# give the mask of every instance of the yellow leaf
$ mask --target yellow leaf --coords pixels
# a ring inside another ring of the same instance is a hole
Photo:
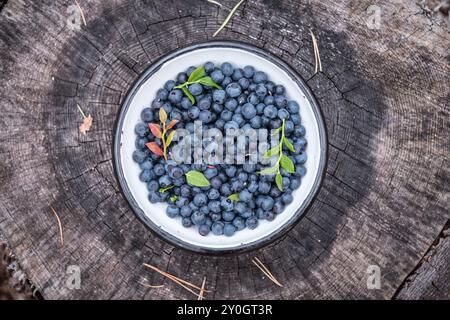
[[[164,126],[167,120],[167,114],[164,108],[160,108],[159,111],[160,122],[161,122]]]
[[[83,123],[80,125],[79,130],[82,134],[86,135],[86,132],[89,131],[92,125],[93,119],[91,115],[88,115],[88,117],[84,118]]]
[[[172,131],[169,135],[166,142],[166,148],[167,146],[168,148],[171,143],[173,139],[175,131]]]

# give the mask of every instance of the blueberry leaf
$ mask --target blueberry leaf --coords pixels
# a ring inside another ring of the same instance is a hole
[[[186,176],[187,183],[193,186],[200,187],[205,187],[210,186],[210,183],[204,175],[200,172],[199,171],[191,170],[185,174]]]
[[[259,171],[260,174],[265,175],[269,175],[274,173],[278,171],[278,165],[275,165],[275,166],[261,170],[262,171]]]
[[[166,141],[166,145],[168,148],[171,143],[173,139],[175,132],[176,131],[171,131]]]
[[[280,163],[282,168],[289,173],[295,173],[295,169],[294,165],[292,161],[288,156],[284,155],[282,155],[280,159]]]
[[[263,156],[265,158],[269,158],[275,155],[279,154],[280,149],[279,146],[279,145],[278,145],[274,147],[265,152]]]
[[[227,198],[233,201],[240,201],[239,193],[236,193],[231,195]]]
[[[282,176],[280,172],[277,172],[277,174],[275,178],[275,181],[277,186],[280,191],[283,191],[282,184]]]
[[[176,195],[174,195],[170,197],[170,201],[174,203],[175,202],[177,201],[179,197]]]
[[[161,193],[163,193],[175,187],[174,185],[171,185],[165,188],[160,188],[159,191]]]
[[[167,114],[164,108],[160,108],[159,111],[159,116],[161,124],[165,124],[165,123],[167,120]]]
[[[296,151],[293,146],[291,142],[286,138],[284,137],[282,141],[284,144],[291,152],[296,153]]]
[[[206,72],[205,73],[205,68],[204,66],[200,66],[192,72],[188,79],[188,82],[194,82],[205,76]]]
[[[280,132],[281,130],[282,132],[282,127],[280,127],[274,130],[273,131],[271,135],[274,136]]]
[[[188,97],[192,104],[195,104],[195,99],[194,97],[189,91],[186,87],[183,87],[181,88],[185,95]]]
[[[220,86],[213,81],[211,77],[207,76],[209,77],[204,77],[196,81],[199,83],[203,85],[214,87],[218,89],[222,89],[221,86]]]

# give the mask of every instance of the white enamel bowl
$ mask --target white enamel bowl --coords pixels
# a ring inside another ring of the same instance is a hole
[[[304,82],[293,69],[277,58],[256,47],[241,43],[221,41],[198,44],[172,52],[149,67],[134,84],[124,100],[117,120],[114,145],[114,159],[116,174],[124,195],[135,213],[150,229],[167,241],[175,245],[192,251],[215,254],[246,251],[265,245],[287,232],[305,213],[319,190],[326,166],[327,150],[327,142],[325,126],[318,105]],[[149,202],[146,184],[139,180],[140,167],[132,160],[132,154],[135,149],[135,138],[134,127],[140,120],[140,114],[143,108],[150,105],[158,89],[162,87],[167,80],[174,79],[178,73],[192,65],[197,66],[207,61],[211,61],[217,64],[227,61],[238,67],[252,65],[257,70],[266,72],[274,83],[284,85],[289,100],[296,100],[300,105],[300,115],[306,131],[308,161],[305,165],[307,170],[300,187],[293,192],[294,200],[274,221],[260,221],[259,226],[253,230],[245,229],[235,233],[232,237],[209,235],[205,237],[200,235],[195,228],[184,228],[179,218],[171,219],[165,213],[166,204],[153,204]]]

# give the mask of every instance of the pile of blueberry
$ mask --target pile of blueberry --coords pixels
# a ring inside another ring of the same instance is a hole
[[[271,221],[293,201],[292,192],[300,186],[302,177],[306,174],[305,163],[307,159],[305,132],[299,113],[299,104],[295,101],[288,101],[284,87],[269,80],[267,74],[256,70],[251,65],[236,69],[228,61],[218,66],[210,61],[203,65],[205,74],[216,85],[197,83],[188,84],[183,90],[174,88],[187,83],[189,76],[199,68],[191,67],[177,75],[176,80],[170,80],[159,90],[150,107],[143,109],[141,115],[142,122],[136,125],[136,149],[133,154],[133,159],[141,166],[140,180],[147,183],[151,203],[164,202],[169,203],[166,212],[171,219],[179,217],[183,226],[188,228],[194,225],[202,236],[210,234],[231,236],[236,232],[245,228],[254,229],[258,226],[259,219]],[[227,129],[266,128],[270,130],[283,127],[285,136],[291,146],[282,145],[282,152],[290,159],[295,169],[288,172],[280,166],[278,173],[282,179],[276,182],[276,172],[269,174],[260,174],[267,166],[260,163],[254,164],[178,164],[168,156],[167,161],[163,156],[153,153],[147,146],[150,141],[162,146],[161,140],[156,137],[149,128],[149,124],[159,122],[161,107],[168,114],[167,124],[172,120],[178,120],[173,129],[183,128],[193,133],[195,121],[201,120],[204,129],[215,128],[222,131],[225,138]],[[189,184],[186,178],[187,173],[194,170],[201,173],[209,182],[208,186],[200,187]]]

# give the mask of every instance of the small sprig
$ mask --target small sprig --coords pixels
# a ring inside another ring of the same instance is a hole
[[[184,83],[180,85],[173,87],[176,89],[181,89],[184,93],[190,100],[193,105],[195,102],[195,97],[190,93],[187,86],[196,83],[208,86],[214,87],[218,89],[223,89],[218,84],[213,81],[211,77],[207,76],[206,75],[205,68],[204,66],[200,66],[192,72],[187,81],[187,82]]]
[[[285,120],[283,119],[281,127],[275,130],[273,134],[281,132],[281,136],[279,144],[265,152],[263,156],[265,158],[270,158],[274,156],[279,156],[274,166],[261,170],[258,174],[266,175],[270,175],[276,173],[275,180],[277,186],[280,191],[283,191],[282,184],[282,176],[280,170],[280,165],[287,173],[295,173],[295,168],[293,163],[291,159],[283,153],[283,145],[285,145],[291,152],[296,153],[296,152],[291,142],[286,138],[285,133]]]
[[[233,201],[237,201],[236,202],[240,201],[239,193],[233,193],[235,194],[230,194],[232,195],[228,196],[228,200],[229,199]]]
[[[167,118],[167,114],[163,107],[159,109],[160,124],[152,123],[149,124],[149,127],[152,133],[156,138],[161,139],[162,144],[164,148],[161,150],[160,146],[155,142],[150,142],[146,144],[147,148],[155,154],[159,156],[163,156],[166,161],[168,160],[167,154],[167,150],[173,139],[175,131],[168,132],[179,122],[175,119],[170,121],[170,123],[166,126]],[[167,133],[169,135],[166,137]]]

